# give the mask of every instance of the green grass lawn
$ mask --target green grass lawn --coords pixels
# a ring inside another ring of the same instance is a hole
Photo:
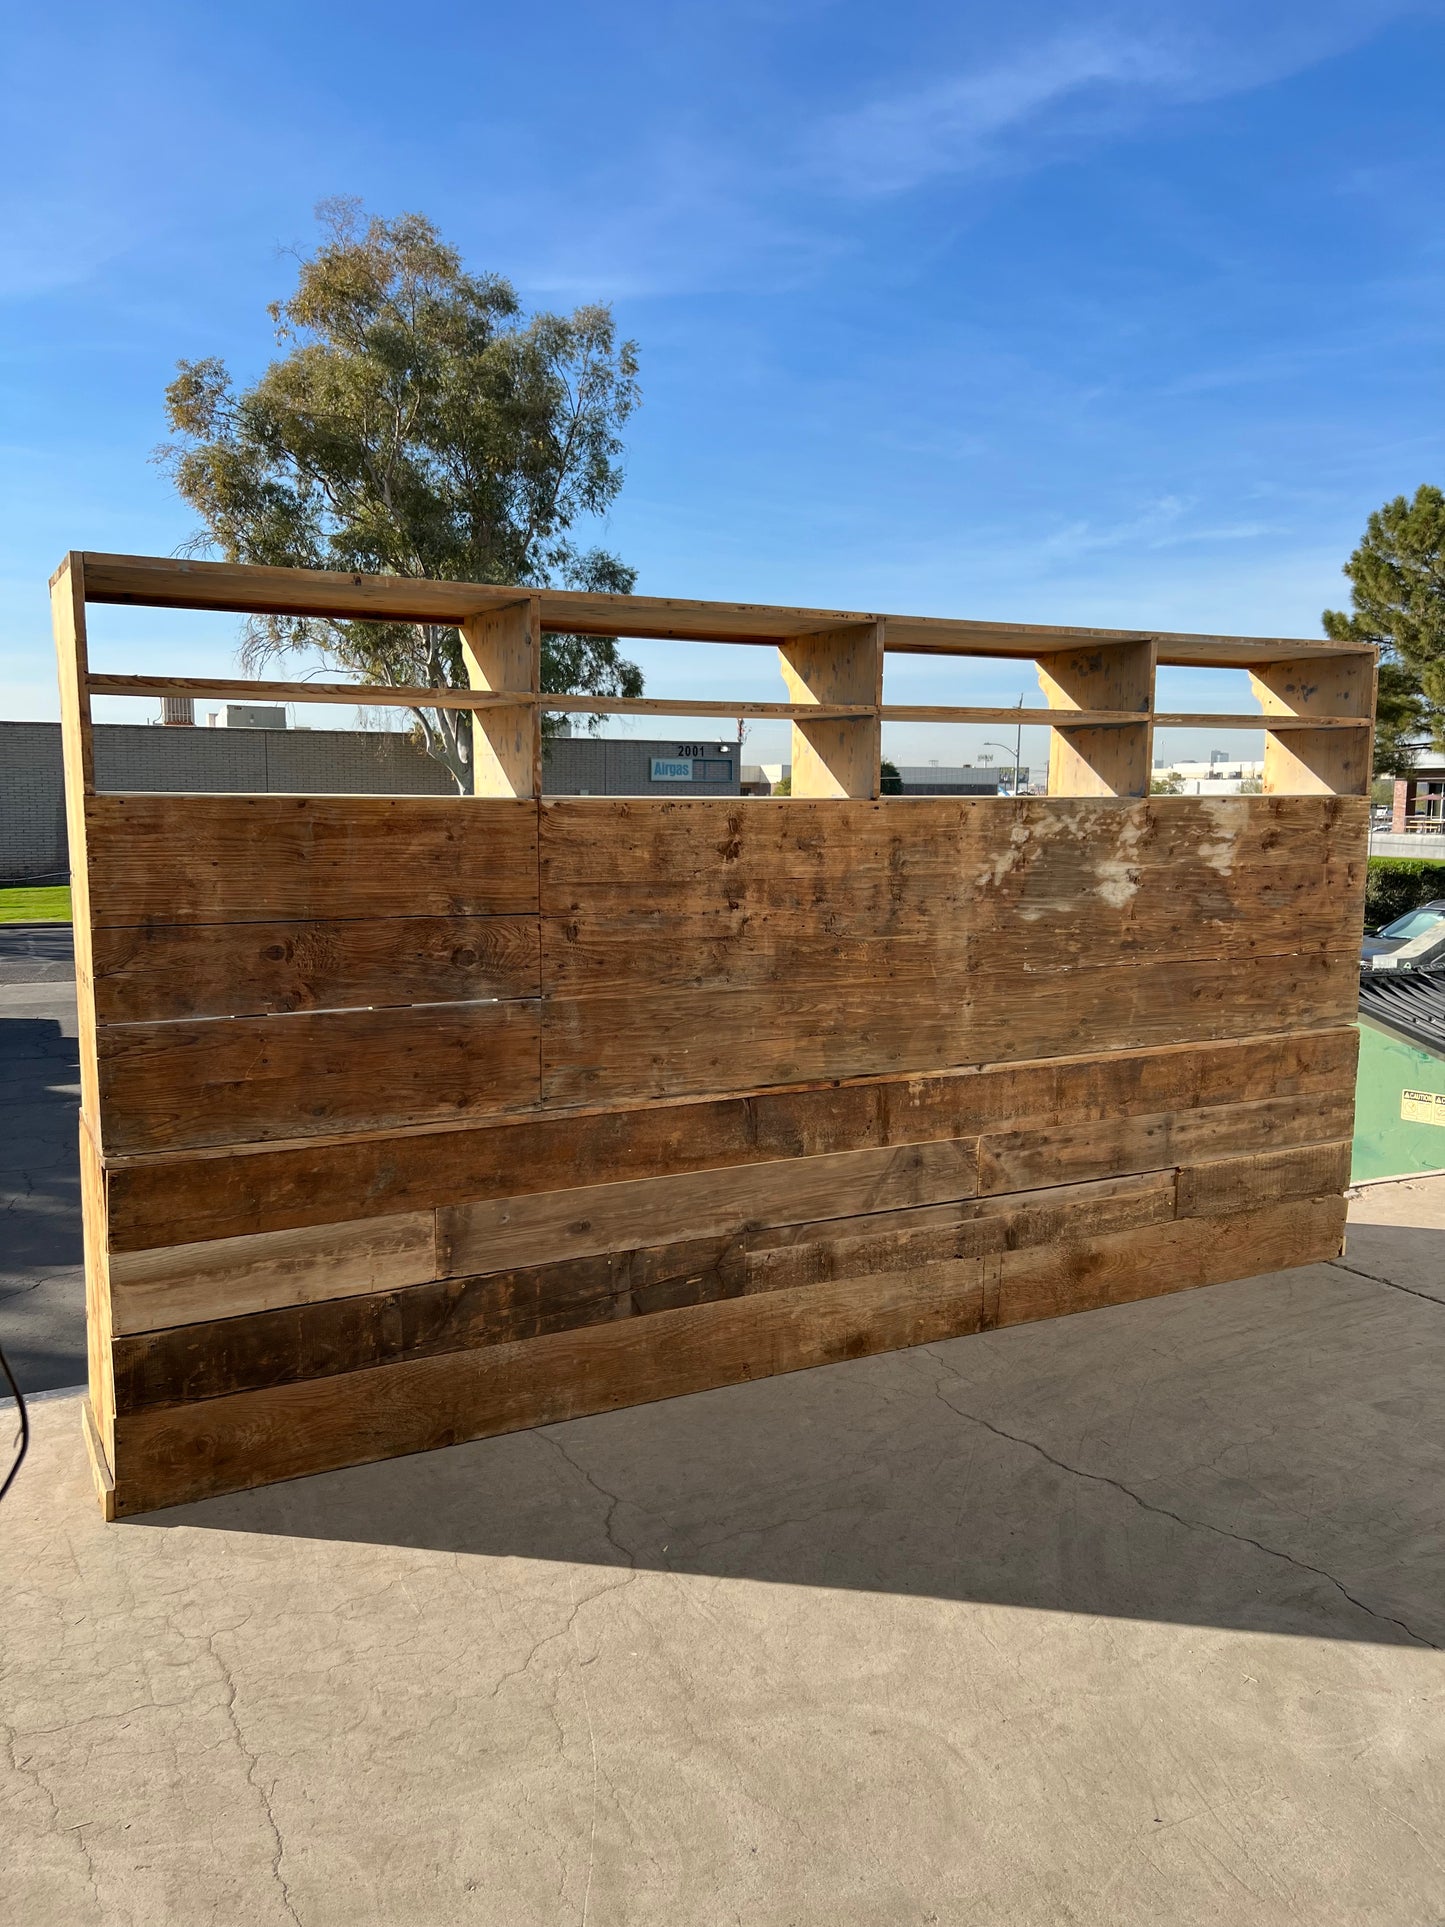
[[[0,888],[0,924],[22,922],[70,922],[72,915],[69,885]]]

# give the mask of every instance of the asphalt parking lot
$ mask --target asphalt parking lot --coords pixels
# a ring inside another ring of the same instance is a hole
[[[84,1303],[77,1140],[78,1075],[76,1010],[71,930],[67,924],[0,925],[0,1241],[0,1339],[23,1391],[30,1392],[80,1384],[85,1376]]]

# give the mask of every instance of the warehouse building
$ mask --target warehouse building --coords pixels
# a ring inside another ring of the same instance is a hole
[[[407,735],[394,731],[289,728],[284,708],[233,704],[197,727],[98,724],[94,731],[96,781],[101,790],[130,792],[335,794],[352,793],[455,795],[451,775]],[[742,767],[737,741],[562,736],[549,739],[544,755],[543,792],[579,795],[738,795]],[[11,883],[68,872],[60,725],[46,722],[0,722],[0,881]]]

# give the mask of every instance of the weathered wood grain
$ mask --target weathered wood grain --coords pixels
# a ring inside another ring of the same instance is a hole
[[[96,926],[382,917],[442,917],[527,914],[537,908],[536,804],[522,799],[353,796],[107,795],[88,798],[86,812],[93,873],[92,914]]]
[[[241,1143],[488,1114],[532,1107],[537,1100],[538,1006],[535,1000],[306,1013],[284,1016],[105,1026],[98,1033],[103,1146],[107,1153]]]
[[[1342,1196],[1285,1201],[1224,1217],[1182,1218],[1141,1233],[1123,1232],[1077,1243],[1070,1241],[1002,1254],[997,1322],[1007,1325],[1128,1303],[1182,1289],[1275,1271],[1339,1256],[1348,1206]]]
[[[420,1209],[877,1147],[1160,1113],[1267,1098],[1351,1092],[1359,1037],[1352,1026],[1017,1065],[1005,1069],[949,1072],[522,1118],[269,1148],[107,1160],[112,1251],[229,1237]]]
[[[123,1335],[243,1315],[301,1303],[373,1293],[424,1282],[438,1274],[434,1213],[412,1213],[115,1254],[109,1259],[113,1331]]]
[[[969,1201],[702,1237],[358,1295],[126,1336],[114,1348],[117,1409],[129,1412],[365,1368],[702,1303],[974,1259],[1047,1239],[1080,1239],[1172,1218],[1176,1196],[1171,1171],[1007,1199]]]
[[[540,591],[542,622],[549,630],[618,637],[775,642],[866,619],[886,622],[887,648],[908,653],[1034,657],[1048,651],[1121,642],[1156,643],[1162,663],[1234,666],[1284,659],[1325,658],[1361,651],[1361,645],[1336,640],[1218,636],[1050,626],[855,612],[547,589]],[[88,598],[98,602],[269,613],[431,621],[451,624],[534,591],[516,587],[90,552],[80,557],[88,568]]]
[[[544,1101],[577,1104],[1129,1048],[1346,1020],[1351,1015],[1363,877],[1360,808],[1342,798],[1048,800],[924,799],[921,813],[891,817],[887,805],[845,801],[751,814],[728,798],[637,804],[575,798],[544,805],[540,828]]]
[[[1180,1170],[1178,1178],[1179,1210],[1180,1216],[1219,1216],[1273,1201],[1296,1197],[1319,1197],[1343,1193],[1350,1182],[1352,1139],[1343,1136],[1337,1143],[1317,1142],[1300,1148],[1229,1157],[1193,1164]],[[1345,1114],[1343,1120],[1348,1128],[1348,1104],[1338,1099],[1334,1108]]]
[[[794,717],[791,731],[791,794],[798,798],[879,797],[881,736],[877,708],[883,696],[884,626],[880,620],[797,639],[779,648],[779,665],[792,702],[824,708],[834,703],[871,705],[869,716],[851,719]]]
[[[436,1216],[439,1269],[444,1275],[459,1275],[642,1246],[681,1235],[738,1234],[760,1226],[852,1216],[972,1196],[977,1187],[977,1140],[966,1138],[870,1149],[484,1201],[441,1209]]]
[[[979,1148],[979,1189],[982,1194],[1009,1193],[1125,1172],[1193,1164],[1222,1154],[1234,1161],[1250,1153],[1330,1144],[1352,1127],[1352,1093],[1343,1090],[1326,1095],[1283,1096],[1193,1110],[1096,1119],[981,1137]]]
[[[1001,1323],[1060,1313],[1325,1257],[1338,1243],[1344,1203],[1332,1199],[1277,1204],[1233,1221],[1226,1240],[1213,1219],[1155,1224],[1056,1251],[1047,1247],[696,1305],[546,1335],[130,1414],[116,1421],[116,1508],[121,1516],[192,1499],[690,1392],[938,1340],[979,1329],[984,1317],[986,1272],[1004,1267],[998,1310]]]
[[[1377,662],[1372,654],[1360,654],[1324,663],[1286,662],[1259,666],[1251,675],[1251,685],[1265,713],[1287,719],[1289,726],[1284,732],[1270,729],[1265,738],[1264,789],[1269,793],[1369,795],[1372,771],[1373,730],[1333,731],[1327,726],[1312,730],[1298,726],[1309,719],[1354,716],[1373,722],[1376,704]]]
[[[1149,794],[1156,649],[1151,641],[1050,653],[1037,659],[1038,678],[1050,708],[1060,715],[1051,733],[1048,784],[1050,796],[1104,796],[1145,797]],[[1066,726],[1068,712],[1095,709],[1129,709],[1138,719],[1132,725]]]
[[[108,1456],[113,1442],[114,1396],[112,1299],[106,1213],[106,1173],[87,1118],[82,1114],[79,1123],[79,1163],[84,1265],[88,1401],[104,1457]]]
[[[1367,805],[1355,798],[1265,796],[1205,798],[895,798],[878,801],[794,799],[759,812],[732,798],[549,798],[540,811],[541,909],[550,916],[582,915],[602,924],[700,914],[706,909],[800,909],[832,917],[830,932],[873,936],[931,927],[938,913],[972,906],[975,928],[996,927],[1021,912],[1082,916],[1129,910],[1121,924],[1145,924],[1160,911],[1154,882],[1197,895],[1207,916],[1217,916],[1255,872],[1275,883],[1304,864],[1318,880],[1322,863],[1359,864]]]
[[[851,968],[830,986],[721,988],[716,980],[695,989],[652,989],[641,961],[635,989],[543,1001],[542,1090],[546,1104],[599,1103],[769,1085],[1008,1062],[1013,1057],[1112,1053],[1178,1041],[1200,1042],[1281,1028],[1326,1027],[1349,1021],[1357,1004],[1358,951],[1314,949],[1257,958],[1246,971],[1222,959],[1165,959],[1107,964],[1087,969],[963,973],[941,965],[936,981]],[[548,939],[544,925],[544,982],[548,967]]]
[[[96,929],[94,947],[96,1016],[101,1024],[279,1013],[304,1010],[526,998],[540,995],[539,933],[536,917],[407,917],[215,924],[154,924]]]

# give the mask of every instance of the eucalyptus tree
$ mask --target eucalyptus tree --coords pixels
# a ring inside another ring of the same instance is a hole
[[[639,404],[636,345],[617,339],[612,312],[603,304],[525,315],[514,287],[498,275],[467,273],[458,254],[423,215],[368,219],[353,199],[320,205],[322,236],[313,253],[299,257],[295,291],[268,307],[281,353],[250,386],[238,387],[218,357],[181,362],[164,398],[172,438],[156,452],[203,526],[189,548],[240,562],[628,593],[636,573],[610,551],[578,543],[574,530],[608,510],[623,482],[621,430]],[[249,621],[241,647],[249,671],[297,654],[373,682],[438,687],[466,685],[459,634],[446,624],[265,617]],[[610,639],[548,634],[542,642],[542,687],[548,692],[639,696],[643,676]],[[414,713],[425,744],[464,791],[471,789],[471,738],[466,712],[422,708]]]

